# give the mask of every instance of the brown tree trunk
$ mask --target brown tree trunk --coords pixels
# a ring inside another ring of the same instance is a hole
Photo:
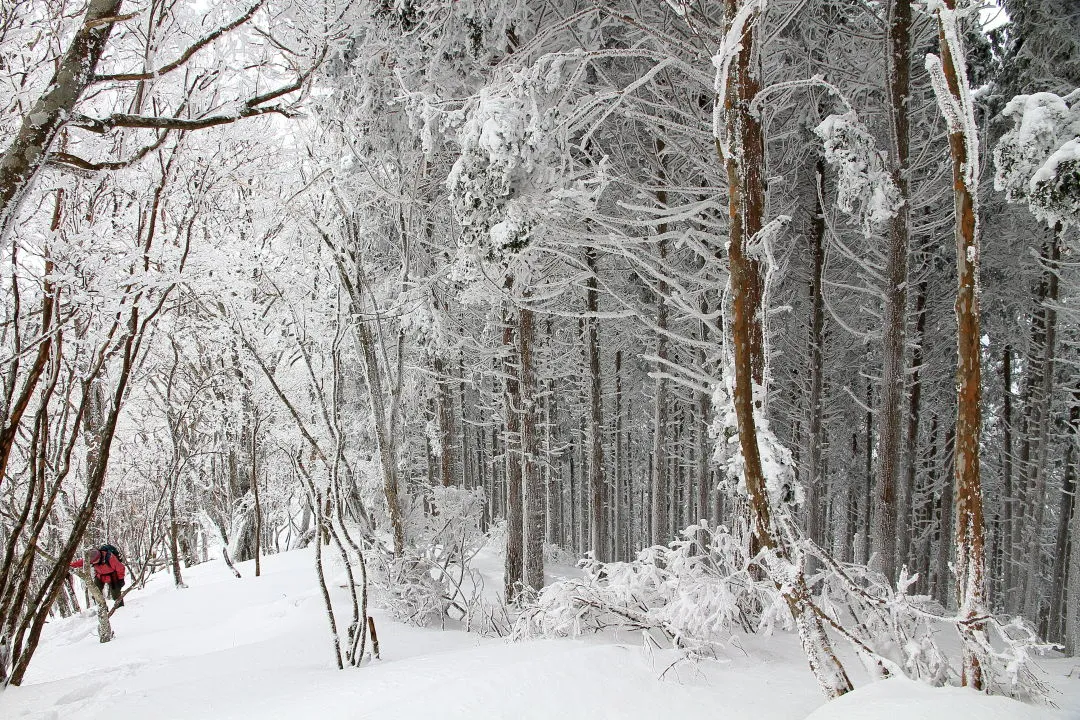
[[[909,150],[908,124],[908,104],[910,69],[910,50],[911,0],[891,0],[888,37],[890,65],[889,72],[890,117],[893,139],[892,175],[903,203],[891,220],[885,274],[884,358],[880,407],[878,414],[878,457],[879,467],[876,497],[874,505],[873,546],[881,571],[891,583],[896,580],[897,522],[897,483],[900,467],[905,370],[905,341],[909,200],[907,170]]]
[[[587,267],[591,273],[586,285],[586,336],[589,368],[590,442],[589,475],[589,489],[591,520],[590,527],[590,548],[596,561],[606,562],[610,560],[607,549],[608,535],[605,519],[604,489],[605,483],[603,444],[603,429],[600,356],[598,326],[599,296],[598,298],[596,251],[590,248],[585,253]]]
[[[727,169],[729,201],[729,228],[728,255],[732,299],[731,336],[734,358],[734,387],[733,400],[743,461],[744,480],[750,502],[753,532],[760,547],[775,551],[779,562],[789,563],[789,548],[779,542],[773,528],[772,509],[760,457],[755,416],[765,392],[763,325],[763,280],[759,260],[747,255],[747,246],[763,228],[765,207],[764,172],[766,147],[758,118],[750,109],[761,86],[755,72],[757,64],[756,31],[761,9],[752,9],[742,31],[738,53],[725,78],[724,144],[717,138],[718,152]],[[853,688],[831,645],[819,615],[815,611],[802,571],[793,565],[787,568],[791,575],[778,585],[797,624],[805,654],[824,694],[831,698],[848,692]],[[740,0],[725,0],[725,14],[728,33],[743,4]],[[755,398],[755,385],[761,389],[761,395]]]
[[[953,179],[958,290],[955,306],[958,350],[957,379],[958,398],[954,458],[956,505],[956,570],[959,613],[962,619],[961,634],[964,645],[962,684],[980,690],[984,688],[983,649],[986,644],[982,622],[977,619],[984,614],[985,596],[984,536],[979,457],[981,380],[980,347],[978,196],[979,158],[977,154],[978,138],[970,136],[976,127],[970,87],[963,71],[966,58],[953,56],[964,52],[955,14],[955,0],[944,0],[935,13],[938,21],[941,68],[949,95],[938,97],[939,105],[946,107],[951,155],[953,160]]]
[[[524,521],[522,502],[522,436],[521,419],[522,399],[520,387],[518,363],[513,360],[517,355],[514,324],[510,308],[504,314],[503,349],[506,354],[503,367],[504,381],[504,409],[506,425],[504,455],[506,494],[505,512],[506,522],[506,540],[504,590],[507,602],[515,602],[523,580],[523,525]]]
[[[543,488],[541,484],[539,468],[539,441],[536,424],[536,407],[537,385],[533,356],[535,339],[534,312],[527,308],[520,308],[519,313],[519,324],[518,331],[520,368],[520,392],[522,469],[523,561],[522,573],[524,584],[537,592],[544,586],[544,569],[543,550],[545,518],[543,504]]]

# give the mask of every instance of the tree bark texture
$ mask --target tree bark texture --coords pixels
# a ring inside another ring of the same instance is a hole
[[[896,577],[897,513],[897,484],[900,467],[905,371],[905,340],[908,237],[908,194],[907,171],[909,148],[907,103],[909,94],[910,62],[909,48],[911,17],[910,0],[893,0],[890,5],[890,20],[888,34],[890,66],[889,71],[890,118],[892,129],[892,175],[903,203],[890,222],[885,274],[885,304],[882,388],[878,420],[878,472],[876,497],[874,505],[873,548],[882,572],[891,583]]]
[[[537,430],[536,407],[537,388],[535,364],[533,356],[535,340],[535,320],[533,311],[523,307],[519,311],[518,337],[519,343],[521,442],[523,540],[523,566],[522,571],[524,584],[537,592],[544,586],[544,571],[543,548],[545,525],[543,494],[539,465],[539,438]]]
[[[506,424],[504,454],[506,497],[505,511],[506,523],[506,546],[504,572],[504,590],[507,602],[515,602],[523,580],[523,529],[522,482],[522,440],[521,415],[522,401],[519,378],[515,329],[511,311],[508,307],[504,314],[503,345],[505,356],[503,368],[504,382],[504,398],[503,409]]]

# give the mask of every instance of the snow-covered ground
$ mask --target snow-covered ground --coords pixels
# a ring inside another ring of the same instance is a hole
[[[163,720],[167,718],[328,720],[374,718],[378,720],[524,718],[704,718],[770,720],[894,720],[922,718],[929,720],[1022,720],[1080,718],[1080,677],[1064,677],[1074,662],[1062,659],[1046,663],[1052,681],[1063,690],[1057,712],[954,688],[934,689],[901,680],[865,684],[855,693],[825,706],[792,637],[735,639],[724,662],[704,665],[674,664],[669,652],[645,652],[639,638],[540,641],[514,644],[453,630],[421,629],[400,625],[375,612],[383,659],[361,668],[339,671],[333,665],[325,619],[309,551],[296,551],[263,559],[263,576],[255,579],[251,562],[239,566],[245,577],[237,581],[219,561],[186,570],[188,589],[177,591],[166,574],[153,578],[146,588],[129,594],[126,607],[114,615],[115,641],[99,645],[93,616],[81,616],[51,623],[24,685],[0,691],[0,719]]]

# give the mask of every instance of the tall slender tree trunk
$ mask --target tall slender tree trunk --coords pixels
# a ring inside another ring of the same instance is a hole
[[[596,274],[597,270],[596,251],[590,247],[585,254],[587,266],[591,274],[586,285],[587,315],[585,319],[589,372],[590,428],[589,432],[590,450],[589,475],[588,479],[591,517],[590,530],[590,548],[595,559],[606,563],[610,558],[608,552],[608,533],[605,520],[604,491],[605,481],[604,467],[600,353],[598,326],[599,299]]]
[[[910,0],[891,0],[888,36],[890,118],[893,138],[892,175],[903,203],[891,220],[885,274],[884,358],[881,397],[878,419],[878,457],[879,467],[873,527],[873,547],[882,571],[890,582],[896,580],[897,520],[897,484],[900,468],[905,371],[904,361],[905,341],[909,201],[907,170],[909,149],[908,114],[911,9]]]
[[[1077,431],[1080,426],[1080,391],[1073,390],[1073,400],[1069,413],[1069,420],[1064,463],[1064,474],[1057,523],[1050,587],[1051,591],[1049,620],[1047,637],[1052,640],[1061,640],[1065,638],[1065,613],[1069,603],[1077,604],[1077,598],[1070,595],[1068,577],[1069,531],[1076,508],[1076,453]]]
[[[535,339],[535,324],[533,311],[523,307],[519,311],[518,338],[519,342],[521,423],[523,513],[523,584],[538,592],[544,586],[544,570],[543,549],[545,522],[542,487],[539,469],[539,440],[536,424],[536,399],[537,395],[536,372],[533,358]]]
[[[439,469],[440,481],[443,486],[447,487],[455,484],[455,471],[456,463],[454,441],[453,397],[450,386],[452,380],[447,369],[446,359],[437,351],[432,360],[436,386],[436,406],[439,440]]]
[[[503,366],[504,384],[504,400],[503,404],[506,424],[504,458],[506,493],[505,515],[506,521],[506,541],[504,587],[507,602],[515,602],[523,580],[523,527],[524,521],[522,500],[522,437],[521,422],[522,400],[520,388],[518,363],[513,359],[519,355],[516,347],[514,323],[511,310],[507,308],[504,314],[503,347],[505,358]]]
[[[1074,510],[1071,521],[1067,578],[1067,601],[1063,607],[1064,613],[1065,653],[1070,656],[1075,656],[1080,650],[1080,592],[1080,512],[1076,511],[1074,498]]]
[[[1037,622],[1042,618],[1043,597],[1042,592],[1044,585],[1042,581],[1043,561],[1042,542],[1047,503],[1047,482],[1050,439],[1049,435],[1051,408],[1053,397],[1057,318],[1055,306],[1058,299],[1058,271],[1060,260],[1060,224],[1052,233],[1048,257],[1044,258],[1046,279],[1046,300],[1042,310],[1045,321],[1039,377],[1040,386],[1033,412],[1036,419],[1033,431],[1036,460],[1031,468],[1029,481],[1031,517],[1028,527],[1026,562],[1027,574],[1023,611],[1025,616]]]
[[[801,568],[786,557],[791,550],[775,532],[770,501],[760,455],[755,411],[761,411],[766,382],[763,326],[763,278],[759,260],[747,254],[747,247],[764,227],[765,205],[765,144],[759,118],[750,110],[761,87],[756,72],[759,60],[756,44],[757,25],[764,7],[755,1],[725,0],[726,34],[731,35],[735,21],[746,18],[739,37],[739,48],[725,78],[724,138],[717,138],[718,156],[726,165],[729,199],[729,221],[728,256],[732,300],[730,329],[734,364],[734,406],[743,461],[744,480],[750,502],[753,532],[759,546],[776,552],[781,562],[792,563],[779,587],[798,627],[805,654],[824,694],[831,699],[852,690],[852,685],[832,648],[819,615],[815,611]]]
[[[616,350],[614,360],[615,391],[614,402],[614,447],[613,470],[613,560],[618,561],[624,561],[627,557],[625,551],[627,542],[624,524],[625,519],[623,495],[624,491],[623,458],[624,453],[622,440],[623,432],[622,391],[622,350]]]
[[[650,484],[650,542],[654,545],[667,543],[670,538],[670,529],[668,525],[669,489],[667,442],[668,426],[668,381],[663,375],[669,371],[665,366],[669,351],[667,334],[668,318],[667,296],[668,284],[662,279],[657,281],[656,322],[658,330],[656,355],[659,360],[656,366],[658,376],[655,381],[653,427],[653,457]],[[668,242],[665,236],[668,230],[666,222],[657,225],[659,262],[662,267],[667,258]],[[656,150],[660,167],[664,167],[664,141],[657,139]],[[667,207],[667,190],[659,190],[656,194],[659,207]],[[665,177],[662,171],[660,181],[664,183]]]
[[[955,0],[944,0],[935,10],[939,32],[940,68],[931,72],[944,79],[947,91],[936,82],[937,99],[947,120],[953,168],[955,234],[958,286],[955,306],[958,350],[957,377],[958,400],[954,458],[956,505],[956,569],[959,612],[963,621],[961,632],[964,645],[962,684],[980,690],[984,688],[983,649],[986,645],[983,623],[978,620],[985,611],[985,567],[983,514],[980,479],[981,383],[980,345],[978,189],[979,169],[977,126],[966,71],[966,57],[955,13]]]
[[[257,451],[256,440],[259,422],[257,418],[253,421],[250,450],[251,460],[251,481],[254,503],[254,520],[255,524],[254,543],[255,576],[259,577],[261,573],[261,543],[263,527],[262,520],[262,513],[257,472]]]
[[[918,464],[919,431],[920,425],[923,353],[923,346],[925,342],[927,282],[923,280],[919,285],[917,291],[915,313],[916,311],[915,344],[912,354],[904,465],[905,474],[900,503],[899,525],[898,564],[906,565],[912,561],[911,547],[915,528],[914,524],[916,477]]]
[[[363,358],[364,374],[383,476],[383,487],[392,533],[395,556],[402,557],[405,545],[404,520],[402,516],[397,461],[396,444],[387,410],[381,366],[376,349],[375,339],[368,324],[363,321],[356,321],[356,332]],[[357,318],[362,316],[357,308]]]
[[[1006,607],[1010,607],[1014,590],[1015,572],[1012,562],[1012,547],[1013,527],[1016,520],[1018,506],[1013,481],[1013,460],[1012,359],[1013,351],[1011,345],[1006,344],[1002,352],[1002,373],[1003,397],[1001,417],[1002,431],[1002,452],[1001,465],[1003,496],[1002,520],[999,530],[1000,541],[998,551],[1000,562],[1000,578],[1002,593],[1001,602]]]
[[[862,485],[863,495],[861,499],[860,534],[860,562],[869,563],[871,559],[871,541],[873,517],[873,510],[872,501],[874,484],[873,479],[873,396],[873,385],[868,378],[865,397],[866,409],[864,419],[864,441],[863,446],[864,454],[863,481]]]
[[[824,440],[823,419],[824,367],[824,304],[822,290],[825,254],[825,217],[822,205],[824,170],[824,158],[819,154],[815,161],[815,190],[814,209],[809,232],[811,265],[810,295],[809,362],[809,388],[807,434],[807,534],[814,543],[824,547],[825,539],[825,528],[824,517],[826,492],[823,462]]]

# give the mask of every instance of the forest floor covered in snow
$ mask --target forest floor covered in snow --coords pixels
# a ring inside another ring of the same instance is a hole
[[[792,635],[736,637],[721,662],[672,664],[673,652],[644,650],[640,638],[629,636],[513,643],[454,630],[424,629],[398,624],[376,611],[382,659],[360,668],[341,671],[334,667],[324,611],[310,551],[295,551],[262,559],[263,575],[256,579],[252,562],[238,566],[245,577],[236,580],[219,560],[186,570],[187,589],[177,590],[164,572],[127,596],[127,604],[113,616],[116,639],[102,646],[96,638],[96,619],[89,613],[50,623],[24,685],[0,690],[0,718],[42,720],[116,718],[163,720],[167,718],[247,719],[288,718],[410,720],[512,718],[701,718],[772,720],[978,719],[993,720],[1080,719],[1080,670],[1067,674],[1080,660],[1057,659],[1043,662],[1050,680],[1060,691],[1057,710],[1033,707],[956,688],[935,689],[902,680],[868,683],[861,677],[860,690],[826,706]],[[337,586],[341,608],[345,610],[345,593]]]

